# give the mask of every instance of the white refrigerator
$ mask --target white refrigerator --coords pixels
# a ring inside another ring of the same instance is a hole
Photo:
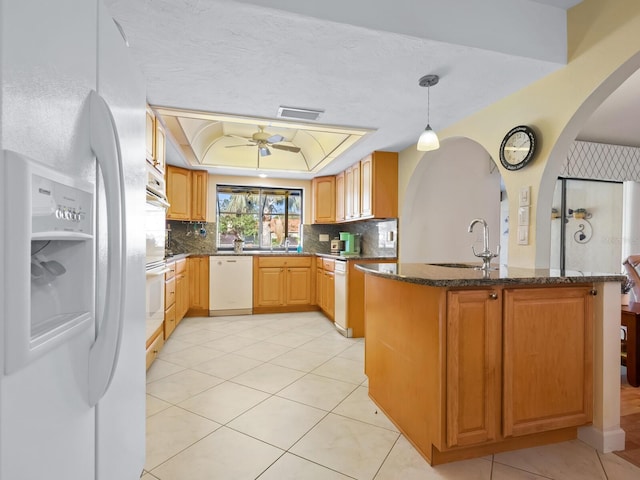
[[[144,222],[145,200],[145,88],[121,34],[100,0],[0,0],[0,480],[138,480],[144,467],[145,417],[145,245]]]

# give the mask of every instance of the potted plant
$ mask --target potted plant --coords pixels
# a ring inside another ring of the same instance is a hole
[[[630,292],[634,285],[633,280],[628,277],[625,277],[625,280],[621,282],[621,305],[629,305],[630,301]]]

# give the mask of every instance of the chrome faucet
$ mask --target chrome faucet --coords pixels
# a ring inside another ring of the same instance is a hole
[[[284,244],[285,252],[288,252],[290,243],[290,241],[288,237],[286,237],[284,241]]]
[[[486,271],[490,270],[490,264],[491,260],[499,255],[500,249],[500,245],[497,246],[497,251],[494,255],[489,249],[489,231],[487,222],[481,218],[475,218],[470,224],[468,228],[468,232],[472,234],[474,226],[478,223],[481,223],[483,226],[483,246],[484,248],[482,252],[476,252],[474,247],[472,246],[473,254],[477,257],[482,258],[483,262],[482,270]]]

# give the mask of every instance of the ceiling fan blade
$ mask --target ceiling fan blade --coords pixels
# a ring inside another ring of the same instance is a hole
[[[227,146],[224,148],[228,148],[245,147],[252,147],[257,145],[255,144],[244,144],[242,145],[233,145]]]
[[[271,135],[267,140],[268,143],[276,143],[280,142],[284,140],[284,138],[283,136],[278,134]]]
[[[246,137],[238,135],[232,134],[228,134],[227,137],[237,138],[239,139],[251,141],[253,139],[250,137]]]
[[[289,146],[285,145],[273,144],[275,145],[271,145],[272,148],[290,152],[295,153],[297,153],[301,151],[300,147]]]
[[[260,146],[259,149],[259,154],[262,158],[262,156],[267,156],[271,155],[271,153],[268,147],[264,146]]]

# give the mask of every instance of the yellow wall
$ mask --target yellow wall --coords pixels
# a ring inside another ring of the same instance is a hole
[[[268,187],[297,188],[303,189],[303,223],[310,223],[312,218],[311,213],[311,202],[312,198],[311,189],[311,180],[305,180],[284,179],[270,178],[265,178],[243,176],[209,175],[208,180],[208,192],[207,221],[212,222],[216,222],[216,188],[218,184],[229,185],[263,186]]]
[[[640,2],[636,0],[585,0],[568,12],[568,43],[569,61],[567,66],[447,128],[437,132],[441,139],[460,136],[471,138],[481,144],[498,163],[498,150],[503,137],[514,126],[524,124],[532,126],[539,132],[540,144],[534,161],[521,171],[508,172],[499,164],[509,198],[515,199],[521,187],[531,186],[530,245],[517,246],[514,234],[509,237],[509,265],[527,267],[547,267],[549,258],[549,239],[551,199],[556,178],[569,146],[585,121],[601,102],[640,66]],[[413,146],[400,153],[399,200],[401,204],[413,171],[418,161],[428,161],[430,153],[417,152]],[[511,201],[509,214],[512,219],[517,218],[517,202]]]

